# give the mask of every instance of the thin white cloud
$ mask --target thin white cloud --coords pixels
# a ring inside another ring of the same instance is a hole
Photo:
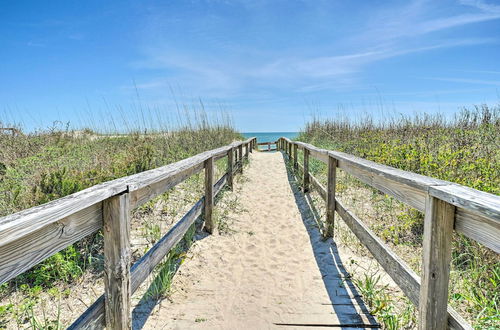
[[[362,88],[363,73],[366,68],[379,61],[412,54],[440,49],[496,43],[497,39],[479,38],[452,38],[441,35],[439,39],[429,36],[434,32],[500,18],[499,6],[491,5],[481,1],[463,1],[459,3],[469,12],[436,18],[433,8],[437,4],[418,0],[402,7],[375,11],[371,16],[376,17],[367,23],[365,29],[352,35],[350,47],[332,50],[335,40],[328,40],[326,36],[323,44],[317,46],[313,51],[301,52],[284,49],[255,52],[246,57],[241,55],[247,45],[239,45],[224,40],[224,50],[217,54],[199,45],[197,51],[152,44],[148,45],[145,59],[133,65],[138,69],[157,69],[164,73],[165,77],[137,83],[137,89],[158,89],[167,87],[174,82],[180,82],[187,90],[196,95],[223,97],[241,96],[251,90],[277,89],[290,90],[304,93],[322,90],[331,90],[348,87]],[[149,29],[149,33],[155,32]]]
[[[500,80],[494,81],[496,80],[488,80],[476,79],[460,78],[440,77],[426,77],[425,79],[435,80],[440,81],[452,82],[463,83],[474,84],[487,85],[500,86]]]

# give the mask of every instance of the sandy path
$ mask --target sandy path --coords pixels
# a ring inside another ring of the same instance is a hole
[[[184,329],[188,328],[219,329],[257,329],[280,328],[289,329],[294,327],[276,325],[276,323],[358,326],[370,322],[365,314],[359,315],[359,296],[352,291],[350,282],[346,281],[334,246],[331,240],[323,242],[307,209],[306,201],[300,192],[294,191],[290,185],[281,153],[255,153],[251,155],[251,165],[245,169],[246,179],[240,188],[240,202],[246,212],[234,215],[235,221],[231,227],[236,232],[229,235],[212,235],[196,242],[189,251],[189,255],[175,276],[171,296],[157,305],[143,326],[147,329]],[[142,326],[135,324],[135,328]]]

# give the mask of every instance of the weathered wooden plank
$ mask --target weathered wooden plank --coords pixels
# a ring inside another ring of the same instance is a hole
[[[240,167],[239,168],[241,175],[243,172],[243,153],[242,146],[241,143],[238,147],[238,163],[242,166]]]
[[[319,180],[310,173],[309,172],[309,176],[312,187],[317,191],[323,200],[327,201],[327,191],[325,187],[319,182]]]
[[[480,243],[500,254],[500,224],[496,221],[467,210],[457,207],[455,217],[455,230]]]
[[[309,170],[309,151],[308,149],[304,149],[303,160],[303,190],[304,192],[308,192],[309,190],[310,181]]]
[[[327,194],[326,207],[327,211],[326,218],[326,229],[324,232],[326,237],[333,237],[334,232],[335,202],[336,204],[335,197],[336,175],[337,161],[334,157],[329,157],[328,168],[328,173]]]
[[[228,153],[227,167],[228,183],[229,188],[232,190],[234,189],[233,176],[234,153],[234,149],[231,149]]]
[[[430,186],[443,185],[447,185],[451,183],[444,181],[427,177],[413,173],[400,170],[337,151],[330,151],[318,148],[306,143],[300,142],[293,142],[304,150],[309,150],[311,156],[328,164],[328,154],[338,160],[337,166],[341,169],[354,176],[363,182],[383,192],[393,196],[405,203],[422,211],[425,211],[425,199],[426,193]]]
[[[214,172],[214,163],[213,158],[210,158],[205,161],[205,188],[204,211],[204,220],[205,222],[204,227],[207,232],[213,233],[215,227],[214,222],[213,215],[212,217],[214,202],[214,194],[213,190]]]
[[[305,150],[307,149],[312,157],[321,161],[326,164],[328,164],[328,151],[324,149],[321,149],[309,144],[297,141],[292,142],[300,147],[300,149]]]
[[[10,242],[17,240],[46,226],[68,217],[91,206],[119,193],[127,191],[127,186],[124,180],[120,179],[97,185],[92,187],[54,201],[0,218],[0,246],[6,245]]]
[[[433,186],[429,188],[429,194],[447,202],[462,209],[467,210],[491,219],[499,223],[500,223],[500,196],[476,190],[468,187],[456,184],[448,184],[450,185],[438,186]]]
[[[193,207],[184,215],[182,219],[177,222],[152,248],[131,267],[131,289],[132,295],[137,290],[142,282],[151,274],[154,269],[164,258],[169,252],[183,237],[189,228],[202,213],[204,202],[204,197],[195,203]],[[68,328],[71,329],[102,329],[104,326],[104,295],[102,295]],[[215,184],[214,189],[215,195],[219,194],[227,181],[227,173]]]
[[[131,191],[131,207],[135,208],[143,204],[173,188],[173,187],[189,178],[191,176],[201,171],[204,167],[204,163],[200,163],[191,166],[176,170],[171,172],[170,175],[160,181],[145,186],[140,189]]]
[[[426,201],[426,208],[424,224],[423,253],[422,274],[420,292],[419,317],[419,329],[446,329],[447,325],[447,315],[442,311],[446,310],[448,298],[448,288],[451,258],[452,238],[455,209],[454,206],[433,196],[429,196]]]
[[[425,211],[425,202],[426,192],[421,189],[406,185],[400,183],[391,179],[381,176],[374,172],[369,171],[346,162],[339,160],[338,163],[338,167],[348,173],[354,176],[362,182],[367,184],[376,189],[396,198],[396,199],[421,211]]]
[[[489,193],[478,191],[468,187],[452,184],[452,185],[432,187],[429,188],[429,194],[456,206],[455,225],[455,229],[500,254],[500,197]]]
[[[130,271],[131,256],[130,245],[130,208],[129,194],[125,193],[109,198],[103,202],[103,222],[104,256],[105,312],[106,327],[109,329],[132,329]]]
[[[69,216],[47,225],[37,230],[8,243],[0,247],[0,284],[5,282],[24,272],[52,255],[85,237],[99,230],[102,226],[102,203],[98,202]]]
[[[293,166],[296,171],[298,168],[298,147],[295,143],[293,146]]]

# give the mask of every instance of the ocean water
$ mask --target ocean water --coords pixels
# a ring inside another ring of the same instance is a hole
[[[273,142],[277,140],[278,138],[282,137],[286,137],[290,139],[294,139],[298,136],[299,132],[257,132],[259,133],[253,132],[243,132],[245,133],[241,133],[245,138],[256,137],[257,137],[257,141],[258,143],[265,142]]]
[[[299,132],[247,132],[243,132],[245,133],[241,133],[245,138],[256,137],[258,143],[265,142],[274,142],[279,139],[278,138],[282,137],[286,137],[290,139],[294,139],[298,136]],[[266,148],[267,150],[267,146],[259,146],[260,150]]]

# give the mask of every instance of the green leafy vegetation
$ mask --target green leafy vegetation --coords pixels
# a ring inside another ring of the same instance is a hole
[[[484,106],[469,110],[463,110],[451,119],[438,115],[418,115],[411,117],[402,116],[377,122],[369,116],[356,121],[343,118],[311,120],[297,139],[322,148],[341,151],[393,167],[460,184],[494,194],[500,195],[500,107],[491,108]],[[453,257],[450,284],[450,303],[477,328],[495,328],[500,322],[500,292],[499,288],[500,258],[498,254],[459,234],[455,234],[453,242]],[[368,197],[373,207],[371,219],[365,219],[374,232],[389,244],[414,270],[419,271],[423,230],[423,214],[385,195],[379,193],[347,175],[339,173],[337,184],[337,191],[341,197],[355,201]],[[310,171],[326,184],[326,166],[319,161],[311,160]],[[357,285],[368,290],[371,282],[363,278]]]

